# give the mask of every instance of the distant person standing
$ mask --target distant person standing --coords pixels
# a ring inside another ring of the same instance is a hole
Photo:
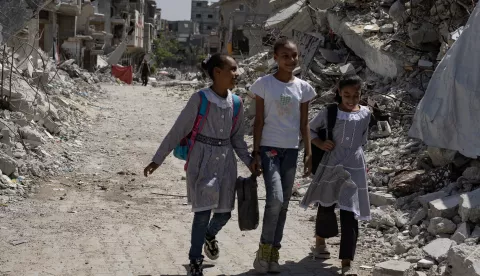
[[[145,59],[142,64],[141,73],[142,82],[142,86],[147,86],[148,82],[149,75],[150,73],[150,69]]]

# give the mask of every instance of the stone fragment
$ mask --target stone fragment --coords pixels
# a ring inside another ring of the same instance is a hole
[[[420,271],[416,271],[415,274],[415,276],[426,276],[428,275],[424,272]]]
[[[28,126],[26,126],[19,129],[19,133],[22,139],[30,140],[33,141],[41,143],[43,143],[42,135]]]
[[[478,226],[475,226],[474,230],[473,230],[471,235],[470,238],[477,239],[477,240],[480,239],[480,226],[476,225]]]
[[[417,262],[417,267],[424,269],[430,269],[435,264],[434,261],[427,259],[421,259],[421,260]]]
[[[476,167],[469,167],[463,172],[462,176],[467,179],[471,181],[480,181],[480,168]]]
[[[400,197],[404,195],[408,195],[414,192],[418,189],[417,185],[416,185],[419,180],[420,176],[426,172],[423,170],[417,170],[415,171],[405,171],[395,176],[391,182],[388,186],[391,191],[392,189],[394,196]]]
[[[469,221],[476,223],[480,223],[480,188],[473,191],[465,194],[460,195],[460,204],[458,212],[464,222]]]
[[[441,262],[446,259],[448,253],[450,249],[455,243],[455,242],[447,238],[440,238],[434,240],[424,247],[423,250],[427,255],[431,257],[438,262]]]
[[[416,45],[420,45],[424,43],[429,43],[438,41],[439,37],[438,31],[437,30],[433,24],[426,22],[420,25],[412,23],[408,23],[408,31],[411,42]]]
[[[403,2],[404,1],[398,0],[391,6],[389,10],[389,14],[392,18],[395,21],[401,24],[405,21],[406,17],[406,8]]]
[[[427,230],[430,234],[434,235],[445,234],[450,234],[454,233],[456,229],[456,225],[450,220],[445,218],[439,217],[435,217],[430,220],[430,222],[429,226]]]
[[[408,224],[408,219],[406,215],[407,214],[396,213],[394,216],[395,223],[398,228],[402,228],[406,225]]]
[[[388,122],[389,121],[379,121],[377,122],[378,132],[378,137],[384,138],[390,136],[392,132],[390,125]]]
[[[417,225],[413,225],[410,230],[410,232],[409,232],[412,237],[418,236],[420,233],[420,227]]]
[[[448,196],[448,194],[444,191],[439,191],[437,192],[431,193],[424,195],[420,196],[418,199],[424,208],[428,208],[429,201],[430,202],[434,200],[443,198]]]
[[[372,25],[366,25],[364,28],[364,32],[367,33],[375,33],[380,31],[380,27],[378,25],[374,24]]]
[[[469,224],[468,224],[464,222],[458,226],[456,231],[455,232],[452,236],[451,239],[457,243],[458,244],[460,244],[470,237],[470,234],[471,230]]]
[[[386,193],[382,191],[377,191],[375,192],[370,192],[369,195],[370,200],[370,204],[377,207],[390,205],[394,205],[395,203],[395,198],[390,194]]]
[[[344,75],[355,75],[356,73],[355,67],[350,63],[347,64],[340,67],[340,72]]]
[[[16,171],[18,165],[16,161],[12,158],[4,153],[5,152],[0,151],[0,169],[3,173],[4,174],[8,176],[15,172],[15,169]]]
[[[427,152],[432,161],[433,165],[437,167],[441,167],[449,164],[452,163],[455,157],[456,153],[456,151],[445,149],[438,148],[429,146],[427,149]],[[426,67],[430,68],[434,66],[431,62],[423,60],[419,60],[419,66],[422,67]]]
[[[469,246],[465,244],[460,245],[451,247],[448,253],[448,264],[450,268],[450,275],[469,276],[480,276],[480,250],[478,246]]]
[[[374,228],[387,228],[394,227],[395,225],[395,221],[393,217],[391,215],[384,211],[380,209],[373,209],[371,212],[371,220],[369,223],[370,226]]]
[[[386,24],[382,26],[381,25],[380,32],[385,33],[390,33],[394,32],[394,25],[392,24]]]
[[[408,252],[412,247],[412,245],[405,241],[397,240],[395,243],[395,254],[400,255]]]
[[[442,217],[451,219],[452,218],[456,215],[457,215],[461,199],[460,195],[455,195],[447,197],[441,199],[437,199],[430,202],[429,203],[430,208],[429,215],[431,217]]]
[[[425,93],[424,91],[418,88],[414,88],[410,90],[409,89],[409,93],[415,100],[419,100],[422,99]]]
[[[401,261],[393,260],[389,261],[387,261],[376,265],[373,271],[373,276],[413,276],[415,272],[414,271],[414,265],[410,263]]]
[[[51,133],[53,134],[57,134],[60,132],[60,128],[61,124],[58,123],[53,121],[51,118],[52,117],[47,117],[44,122],[43,124],[46,129]]]
[[[422,208],[417,211],[410,222],[410,225],[417,225],[423,220],[427,217],[427,210]]]

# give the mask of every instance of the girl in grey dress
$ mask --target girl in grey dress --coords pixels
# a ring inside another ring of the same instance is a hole
[[[301,203],[306,208],[313,203],[319,203],[316,225],[316,246],[313,250],[315,255],[322,258],[329,258],[330,254],[326,246],[325,239],[336,236],[338,232],[337,220],[334,211],[336,204],[340,209],[341,236],[340,257],[342,261],[342,275],[356,275],[351,267],[350,263],[354,258],[358,233],[358,220],[370,220],[370,206],[367,185],[366,167],[363,146],[367,141],[369,124],[371,113],[367,107],[359,105],[360,97],[361,79],[356,76],[346,76],[340,81],[337,93],[338,109],[335,127],[333,129],[333,141],[323,141],[318,138],[317,130],[327,128],[327,109],[322,110],[310,123],[312,143],[326,152],[319,166],[311,184]]]
[[[213,86],[202,90],[210,104],[203,127],[195,140],[194,146],[190,153],[187,170],[187,194],[189,203],[191,203],[194,216],[189,256],[190,260],[190,275],[203,276],[203,262],[202,247],[204,246],[205,254],[212,260],[219,258],[219,249],[215,236],[229,220],[234,207],[235,195],[235,186],[237,175],[237,165],[234,150],[245,165],[249,166],[252,160],[244,140],[244,119],[243,106],[241,106],[236,124],[232,120],[234,112],[232,94],[229,90],[233,88],[237,77],[237,65],[234,59],[226,55],[214,54],[203,66],[213,81]],[[180,141],[190,133],[198,113],[201,100],[200,93],[195,93],[190,99],[178,118],[174,125],[161,144],[151,162],[145,169],[145,177],[154,172],[164,161]],[[214,214],[211,219],[212,210]]]

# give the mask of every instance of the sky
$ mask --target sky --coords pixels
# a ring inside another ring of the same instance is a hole
[[[173,20],[190,20],[191,12],[191,0],[156,0],[157,4],[157,8],[162,8],[162,19]],[[210,0],[210,2],[218,2],[218,0]]]

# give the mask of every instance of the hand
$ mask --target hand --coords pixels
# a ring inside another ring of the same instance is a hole
[[[261,159],[260,155],[257,153],[256,155],[254,152],[252,162],[249,167],[250,170],[253,175],[258,176],[262,174]]]
[[[324,151],[328,152],[332,151],[335,147],[335,146],[334,142],[330,140],[327,140],[322,142],[320,147],[318,147]]]
[[[147,177],[153,173],[154,171],[160,167],[161,166],[153,162],[151,162],[146,168],[145,166],[144,172],[144,176]]]
[[[306,155],[304,161],[304,175],[303,177],[305,178],[311,175],[312,171],[312,156],[310,155]]]

